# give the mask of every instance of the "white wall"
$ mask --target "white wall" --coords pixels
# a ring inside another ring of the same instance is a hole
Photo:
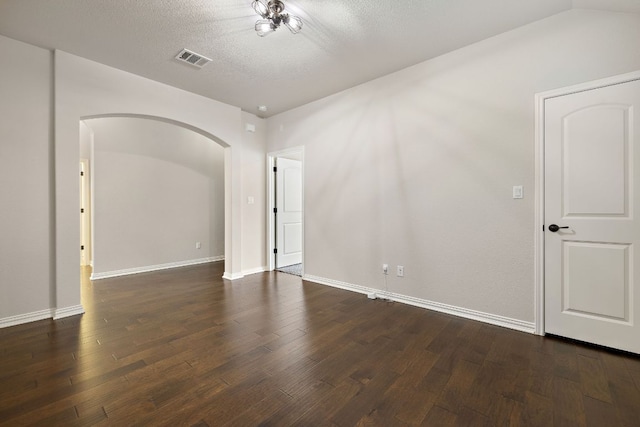
[[[31,312],[47,311],[51,305],[52,269],[52,223],[53,201],[51,197],[52,167],[50,152],[52,145],[51,75],[52,65],[50,52],[0,36],[0,105],[0,326],[3,319]]]
[[[243,165],[242,184],[242,237],[243,241],[242,270],[244,274],[265,270],[267,265],[265,249],[266,237],[266,120],[249,113],[242,112],[243,134],[243,146],[242,161]],[[255,132],[246,131],[246,124],[251,124],[255,126]],[[254,204],[249,204],[248,197],[253,197]]]
[[[215,142],[190,130],[155,120],[121,117],[86,120],[94,135],[94,157],[92,177],[94,181],[94,263],[93,274],[98,277],[125,270],[139,269],[168,264],[183,264],[208,258],[222,258],[224,254],[224,149]],[[202,248],[196,249],[196,242],[200,242]]]
[[[87,125],[85,121],[81,121],[79,125],[80,139],[80,159],[86,159],[91,161],[92,155],[92,151],[93,137],[91,129]]]
[[[640,15],[576,10],[551,17],[268,119],[268,152],[303,144],[305,148],[305,274],[361,286],[384,289],[385,284],[380,265],[387,262],[393,268],[387,279],[390,292],[526,322],[534,321],[534,93],[639,69]],[[525,199],[512,200],[512,185],[524,185]],[[395,265],[405,266],[405,278],[395,277]]]

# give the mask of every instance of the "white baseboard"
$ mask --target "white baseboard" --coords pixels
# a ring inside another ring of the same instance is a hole
[[[240,279],[244,277],[244,274],[242,273],[233,273],[225,272],[222,277],[224,279],[231,280],[231,281]]]
[[[57,308],[53,310],[53,319],[56,320],[68,317],[85,313],[85,311],[82,305],[73,306],[61,308]]]
[[[57,308],[53,308],[12,316],[0,319],[0,328],[3,328],[27,323],[47,319],[51,319],[56,320],[84,313],[84,309],[81,304],[76,306],[66,307],[58,309]]]
[[[249,275],[261,273],[269,270],[267,266],[260,267],[244,270],[238,273],[233,273],[225,272],[222,277],[223,279],[232,280],[237,280]]]
[[[260,273],[262,273],[266,271],[268,271],[268,267],[264,266],[262,267],[260,267],[252,269],[245,270],[240,273],[244,276]]]
[[[3,328],[17,325],[46,319],[52,318],[53,316],[54,309],[46,309],[39,311],[17,315],[4,318],[0,319],[0,328]]]
[[[219,261],[226,259],[223,254],[222,256],[218,256],[198,259],[167,263],[163,264],[140,267],[97,273],[92,273],[90,280],[97,280],[128,275],[162,270],[181,267]]]
[[[436,302],[390,292],[386,292],[381,290],[320,277],[311,275],[305,275],[303,279],[309,281],[338,288],[360,293],[367,295],[371,293],[375,293],[379,297],[414,306],[444,313],[503,327],[533,334],[535,333],[535,323],[510,318],[502,316]]]
[[[378,297],[382,295],[381,291],[375,289],[362,286],[325,278],[305,274],[302,279],[305,280],[338,288],[360,293],[364,294],[368,294],[372,292],[377,293]]]

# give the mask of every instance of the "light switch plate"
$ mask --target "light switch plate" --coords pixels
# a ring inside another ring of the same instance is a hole
[[[519,185],[521,186],[513,186],[513,199],[522,199],[523,197],[523,186]]]

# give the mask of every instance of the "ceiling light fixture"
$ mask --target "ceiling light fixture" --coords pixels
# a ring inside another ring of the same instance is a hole
[[[303,23],[301,18],[289,14],[284,12],[285,7],[283,2],[279,0],[269,0],[267,4],[264,0],[254,0],[252,6],[256,13],[264,19],[256,20],[255,29],[259,37],[263,37],[275,31],[280,25],[282,22],[294,34],[298,33],[302,28]]]

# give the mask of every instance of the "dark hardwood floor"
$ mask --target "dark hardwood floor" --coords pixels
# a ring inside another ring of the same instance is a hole
[[[544,338],[403,305],[369,300],[362,295],[302,281],[299,277],[281,273],[256,274],[234,282],[223,281],[221,262],[166,271],[83,283],[85,314],[57,321],[46,320],[0,330],[0,425],[72,426],[78,425],[257,426],[353,426],[455,425],[468,426],[517,425],[527,426],[640,426],[640,358],[552,338]]]

